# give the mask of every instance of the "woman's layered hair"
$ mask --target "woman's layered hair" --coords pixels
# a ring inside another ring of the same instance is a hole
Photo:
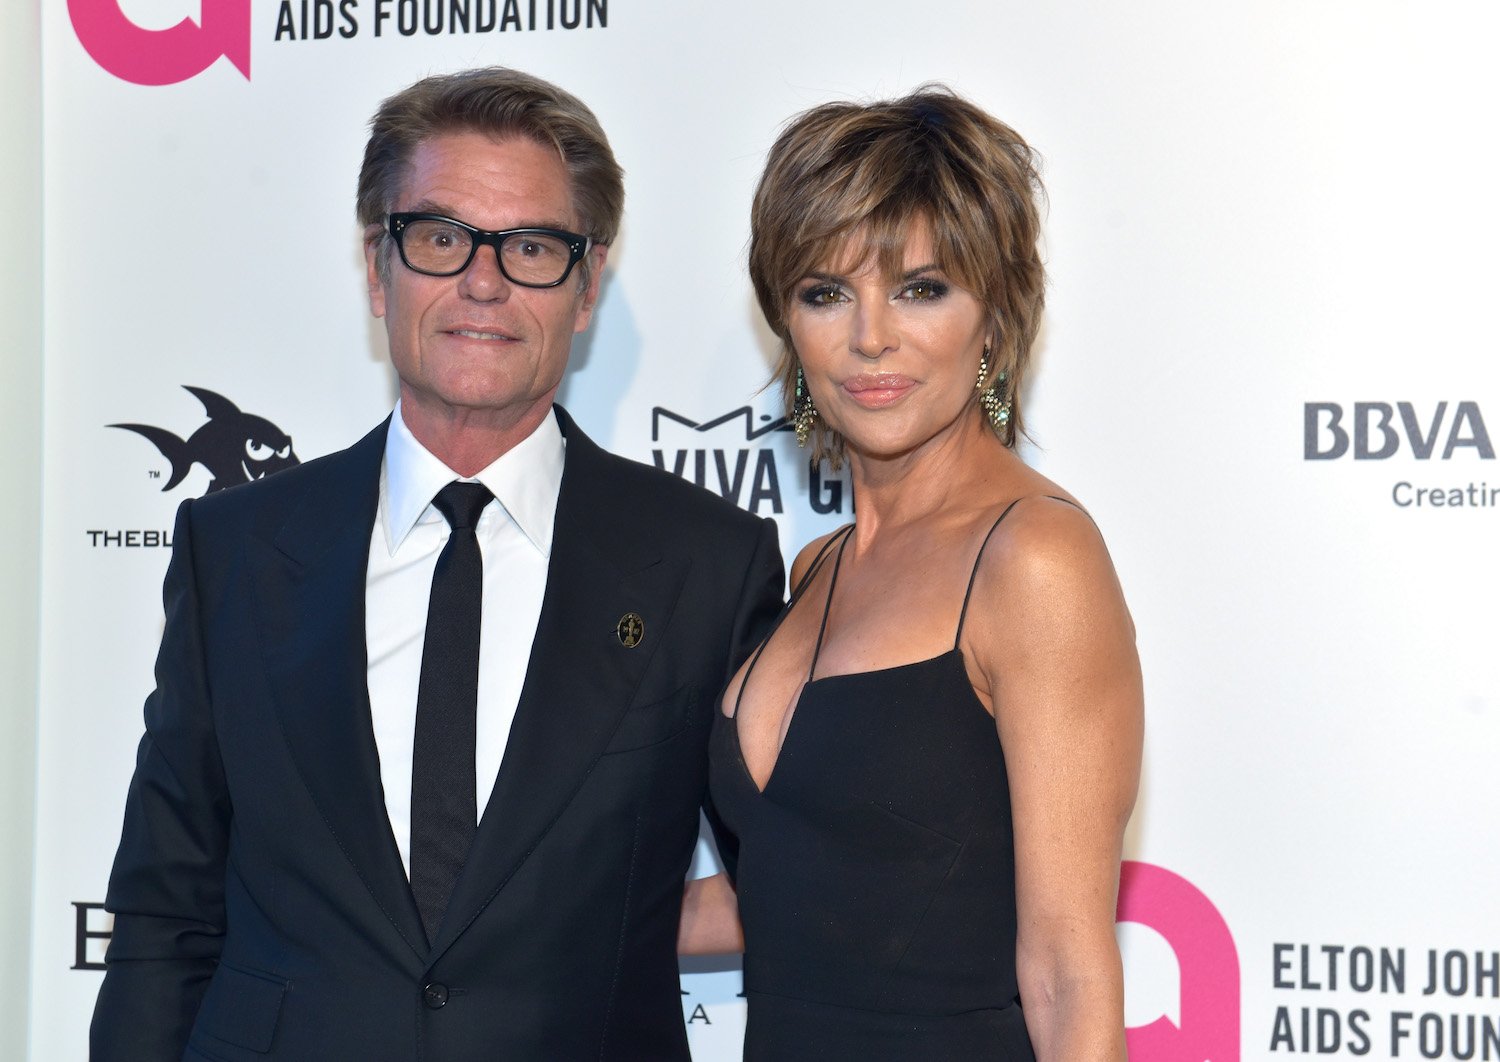
[[[865,104],[846,102],[822,104],[792,119],[772,147],[753,201],[749,269],[761,310],[783,344],[775,379],[782,387],[789,417],[793,412],[799,360],[787,326],[788,306],[798,281],[837,260],[848,261],[851,240],[864,246],[856,261],[873,261],[894,280],[902,274],[904,248],[914,228],[926,224],[931,234],[937,267],[985,304],[991,320],[990,381],[1004,371],[1006,395],[1012,403],[1010,419],[996,430],[1005,446],[1013,446],[1023,429],[1020,395],[1044,303],[1045,274],[1039,251],[1041,187],[1035,153],[1014,130],[944,86],[928,84],[899,99]],[[845,441],[819,418],[813,425],[813,458],[841,462]]]

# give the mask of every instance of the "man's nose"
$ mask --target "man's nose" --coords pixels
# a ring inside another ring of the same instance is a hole
[[[476,250],[474,257],[467,268],[460,276],[460,292],[467,297],[482,301],[494,301],[508,298],[513,285],[500,269],[499,260],[499,249],[491,245],[481,245]]]

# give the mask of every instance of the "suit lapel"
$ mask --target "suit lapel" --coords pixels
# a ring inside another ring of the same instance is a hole
[[[264,656],[282,729],[305,785],[344,854],[377,903],[418,957],[426,955],[426,941],[391,830],[385,804],[368,698],[364,600],[368,550],[378,502],[378,484],[385,437],[384,424],[347,451],[326,459],[321,480],[311,482],[272,542],[262,542],[257,593]]]
[[[602,521],[632,518],[612,502],[604,454],[558,411],[568,445],[544,599],[525,680],[502,764],[468,859],[434,943],[434,960],[451,944],[515,872],[578,791],[632,703],[659,640],[653,635],[665,630],[682,585],[686,562],[665,560],[656,552],[617,548]],[[632,611],[643,618],[645,633],[638,647],[626,648],[615,631],[622,617]]]

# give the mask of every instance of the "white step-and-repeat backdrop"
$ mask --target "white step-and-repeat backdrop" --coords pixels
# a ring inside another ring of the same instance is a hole
[[[369,115],[379,99],[426,73],[504,62],[559,82],[595,108],[628,174],[627,216],[592,332],[578,347],[562,400],[594,438],[778,518],[787,552],[851,515],[846,483],[809,476],[763,385],[774,353],[743,274],[749,197],[765,152],[785,118],[827,98],[895,95],[931,78],[948,82],[1021,130],[1045,157],[1050,301],[1028,413],[1034,463],[1083,498],[1107,534],[1138,623],[1149,698],[1145,782],[1128,840],[1121,914],[1132,1056],[1140,1062],[1211,1062],[1301,1056],[1500,1059],[1500,393],[1494,308],[1500,301],[1497,11],[1490,5],[1400,0],[991,3],[595,0],[55,0],[44,18],[45,462],[41,700],[31,1059],[80,1060],[110,920],[100,909],[161,625],[159,596],[174,506],[208,487],[213,436],[245,414],[288,431],[301,460],[345,446],[387,413],[394,395],[380,328],[368,316],[352,191]],[[737,969],[718,962],[685,973],[683,1009],[698,1059],[737,1059],[743,1012]],[[186,442],[164,445],[119,424],[149,425]]]

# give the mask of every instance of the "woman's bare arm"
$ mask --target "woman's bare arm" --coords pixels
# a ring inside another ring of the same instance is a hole
[[[679,927],[678,953],[685,955],[739,953],[743,951],[743,937],[738,915],[736,895],[726,873],[721,872],[713,876],[690,880],[686,884]]]
[[[1125,1062],[1123,1021],[1123,979],[1114,926],[1123,834],[1138,788],[1143,732],[1143,693],[1133,627],[1104,543],[1086,514],[1061,502],[1039,499],[1024,501],[1000,529],[985,556],[964,636],[994,712],[1005,755],[1014,823],[1019,927],[1017,965],[1024,1014],[1039,1062]]]

